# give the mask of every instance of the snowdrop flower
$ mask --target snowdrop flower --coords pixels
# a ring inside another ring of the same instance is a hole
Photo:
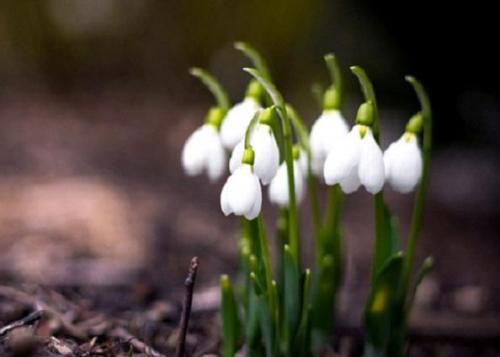
[[[261,211],[262,197],[261,187],[259,182],[259,178],[255,175],[252,164],[253,158],[253,153],[252,149],[246,149],[243,162],[229,177],[223,187],[220,198],[220,202],[222,211],[226,216],[233,214],[244,217],[249,220],[255,219]]]
[[[325,182],[330,185],[339,184],[345,193],[351,193],[357,190],[361,184],[372,194],[378,193],[382,189],[384,182],[384,164],[382,151],[374,139],[371,129],[367,126],[363,125],[355,125],[347,136],[333,148],[326,160],[324,168],[324,174]]]
[[[223,111],[219,108],[213,108],[208,112],[206,123],[194,131],[189,137],[185,143],[182,151],[181,158],[182,165],[187,175],[192,176],[198,175],[206,172],[211,181],[215,181],[224,174],[227,160],[225,151],[222,145],[218,132],[218,125],[223,116]]]
[[[267,124],[268,122],[267,117],[271,111],[267,109],[262,112],[260,122],[256,124],[251,133],[250,144],[254,151],[255,155],[255,159],[253,167],[255,173],[260,179],[263,185],[269,184],[274,176],[275,176],[279,166],[279,149],[271,126]],[[244,152],[244,140],[242,140],[235,148],[232,153],[229,164],[231,174],[241,165]]]
[[[286,162],[283,162],[280,166],[275,176],[272,180],[269,187],[269,198],[271,202],[283,208],[289,206],[289,193],[288,176]],[[305,155],[301,152],[299,158],[294,159],[293,164],[293,171],[296,201],[298,205],[302,201],[304,196],[305,174],[301,165],[300,158]]]
[[[315,122],[312,127],[310,137],[310,143],[312,158],[312,169],[314,174],[318,176],[322,175],[324,163],[328,154],[336,143],[337,143],[348,134],[349,129],[345,120],[339,110],[335,109],[331,109],[329,110],[324,110],[320,117]]]
[[[245,99],[241,102],[233,106],[228,112],[222,123],[220,131],[221,139],[224,147],[232,151],[238,143],[244,138],[245,132],[248,125],[255,114],[261,107],[258,100],[261,91],[260,83],[252,81],[249,86]]]
[[[400,139],[390,145],[384,153],[385,177],[393,189],[401,193],[408,193],[412,191],[420,181],[422,173],[422,155],[421,150],[418,144],[417,134],[406,132]]]

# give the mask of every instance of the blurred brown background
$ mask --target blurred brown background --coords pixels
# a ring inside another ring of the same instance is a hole
[[[410,115],[418,108],[412,89],[403,81],[404,74],[413,73],[427,85],[435,108],[436,144],[426,216],[419,253],[436,257],[436,268],[421,297],[421,304],[466,313],[499,312],[500,237],[498,196],[499,96],[493,65],[499,62],[484,40],[493,34],[487,8],[456,5],[453,13],[435,8],[431,1],[408,3],[311,0],[240,1],[64,0],[31,1],[5,0],[0,2],[0,275],[3,281],[54,284],[126,284],[141,278],[173,288],[184,272],[190,256],[199,254],[202,264],[200,276],[205,285],[217,281],[219,274],[236,271],[236,220],[222,217],[218,201],[221,183],[210,185],[205,178],[185,178],[179,163],[180,148],[190,132],[200,124],[212,99],[198,82],[187,74],[188,67],[198,65],[214,71],[236,102],[241,99],[248,76],[240,69],[249,63],[231,47],[234,40],[247,40],[263,51],[285,96],[311,122],[319,113],[309,89],[314,81],[328,82],[321,56],[334,50],[343,65],[347,91],[346,116],[350,121],[361,97],[356,80],[347,69],[352,63],[362,65],[374,81],[382,111],[384,148],[398,136]],[[348,291],[366,290],[372,242],[370,197],[362,191],[346,198],[345,226],[349,260]],[[397,195],[388,189],[387,197],[406,233],[412,197]],[[306,213],[303,244],[308,261],[312,256]]]

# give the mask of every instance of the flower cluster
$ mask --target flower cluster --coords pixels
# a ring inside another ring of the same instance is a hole
[[[221,207],[224,214],[244,215],[247,219],[254,219],[260,212],[262,197],[260,184],[269,186],[269,200],[282,208],[289,205],[287,165],[282,159],[280,165],[280,152],[273,126],[272,110],[268,107],[264,110],[255,96],[247,96],[243,101],[233,106],[225,115],[217,108],[212,108],[207,116],[206,123],[195,131],[187,140],[182,153],[182,163],[187,175],[196,175],[206,172],[211,181],[221,177],[229,166],[230,175],[221,193]],[[360,105],[355,124],[350,131],[346,122],[339,109],[326,109],[314,123],[309,136],[311,156],[311,169],[314,174],[323,178],[327,185],[339,185],[344,193],[353,193],[363,186],[370,193],[375,194],[381,191],[386,180],[396,191],[403,193],[411,192],[417,185],[421,177],[422,169],[422,156],[417,137],[420,128],[418,123],[407,127],[406,132],[383,153],[373,134],[373,103],[367,102]],[[305,153],[295,149],[293,169],[296,199],[299,203],[304,195],[305,179],[308,173]],[[244,157],[248,149],[252,150],[252,162],[245,162]],[[251,82],[252,93],[256,92],[257,82]],[[228,164],[226,150],[232,150]],[[251,121],[256,116],[256,122]],[[255,183],[259,184],[258,190]]]
[[[432,125],[432,116],[428,96],[420,83],[412,77],[406,78],[413,86],[421,102],[422,110],[410,119],[402,136],[383,151],[379,143],[380,120],[376,97],[370,80],[362,68],[355,66],[350,69],[360,82],[364,97],[351,128],[342,114],[342,81],[340,68],[333,53],[324,57],[331,77],[331,85],[321,94],[322,112],[309,131],[297,112],[285,100],[272,81],[267,65],[258,52],[246,43],[236,43],[235,47],[245,53],[257,68],[243,69],[253,76],[243,100],[232,107],[227,96],[213,76],[199,68],[191,72],[200,78],[214,94],[218,105],[209,110],[204,124],[187,139],[182,152],[182,164],[187,175],[207,174],[212,181],[220,178],[230,170],[220,195],[220,207],[224,214],[242,216],[239,243],[243,283],[237,300],[226,275],[221,278],[222,355],[229,357],[237,354],[243,337],[248,355],[299,356],[321,355],[332,333],[336,297],[341,286],[344,270],[341,218],[343,195],[355,192],[362,186],[373,195],[375,223],[375,246],[372,270],[373,280],[363,317],[363,332],[366,337],[365,352],[383,356],[387,350],[399,351],[393,355],[403,355],[407,319],[417,286],[411,284],[416,242],[421,222],[425,194],[429,173]],[[407,255],[401,250],[397,230],[382,191],[385,183],[400,193],[412,192],[418,185],[408,242]],[[304,199],[306,188],[310,199],[312,232],[314,240],[315,262],[313,271],[301,268],[300,235],[303,228],[300,224],[298,205]],[[273,268],[265,225],[261,215],[263,190],[267,185],[269,202],[279,207],[276,224],[277,264],[278,277],[273,280]],[[318,178],[329,186],[323,215],[317,187]],[[419,280],[432,268],[432,259],[426,259],[420,269]],[[421,135],[423,144],[423,154],[418,141]],[[379,297],[387,300],[382,305]]]

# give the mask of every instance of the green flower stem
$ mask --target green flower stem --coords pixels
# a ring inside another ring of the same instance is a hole
[[[403,268],[401,288],[401,302],[404,303],[410,283],[414,262],[416,246],[421,226],[423,213],[423,209],[429,178],[432,143],[432,114],[430,100],[423,86],[418,80],[408,75],[406,79],[413,87],[418,97],[422,108],[421,113],[424,119],[423,138],[423,171],[421,181],[417,193],[411,221],[406,258],[404,262]]]
[[[335,101],[333,104],[334,109],[340,109],[342,105],[343,101],[343,83],[342,79],[341,70],[335,55],[332,53],[325,55],[324,57],[331,79],[330,89],[334,90],[335,96]],[[324,108],[327,109],[331,109],[333,108]]]
[[[323,240],[323,254],[321,258],[325,255],[332,255],[334,260],[334,268],[335,286],[337,287],[342,283],[343,261],[343,251],[340,228],[341,208],[342,207],[343,195],[339,185],[335,185],[329,188],[328,197],[328,206],[326,214],[326,220],[324,225]]]
[[[375,195],[374,199],[375,215],[375,229],[376,231],[374,255],[372,269],[372,283],[374,283],[377,274],[390,254],[390,242],[388,241],[389,235],[387,234],[384,222],[384,200],[383,191],[381,191]],[[366,101],[370,101],[372,103],[374,111],[374,120],[372,126],[373,135],[377,143],[379,142],[380,121],[377,101],[372,84],[362,67],[354,66],[350,69],[358,78]]]
[[[323,255],[318,257],[320,262],[326,254],[332,255],[334,260],[335,280],[336,287],[339,285],[342,273],[342,252],[340,232],[340,222],[342,199],[342,193],[338,184],[328,188],[328,197],[326,215],[324,220],[323,233]],[[330,104],[326,97],[324,105],[332,104],[334,109],[341,110],[343,103],[343,83],[341,69],[336,57],[332,52],[324,56],[324,59],[330,75],[331,81],[329,90],[334,94],[334,102]],[[332,109],[326,107],[323,109]]]
[[[259,119],[261,113],[260,110],[256,112],[248,125],[245,132],[244,141],[244,148],[246,149],[250,148],[251,133],[252,133],[253,128],[257,123]]]
[[[320,208],[319,204],[316,180],[312,172],[312,155],[310,147],[309,136],[308,132],[301,117],[298,114],[291,105],[287,104],[287,109],[288,115],[297,134],[301,148],[303,149],[307,157],[307,181],[310,200],[312,217],[314,236],[319,238],[321,229]]]
[[[297,263],[299,266],[299,247],[298,212],[297,208],[293,170],[293,151],[292,134],[290,120],[288,117],[285,102],[281,94],[274,85],[274,84],[264,77],[258,70],[250,68],[244,68],[245,71],[249,73],[262,84],[270,96],[277,109],[278,114],[281,120],[281,124],[283,131],[284,149],[285,159],[287,170],[289,193],[289,243],[291,252]]]
[[[270,70],[265,60],[258,50],[249,44],[245,42],[234,42],[234,48],[244,53],[252,62],[254,66],[261,74],[266,80],[271,80]]]
[[[231,104],[228,96],[226,92],[223,88],[219,81],[211,74],[207,71],[200,68],[195,67],[190,69],[190,74],[200,79],[205,85],[213,95],[217,102],[219,107],[226,112],[229,110]]]

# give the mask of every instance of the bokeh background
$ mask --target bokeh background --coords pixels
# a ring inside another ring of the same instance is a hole
[[[414,74],[424,83],[430,93],[435,113],[435,153],[419,257],[435,256],[437,266],[418,300],[423,309],[437,309],[468,315],[500,313],[499,291],[500,257],[499,188],[500,111],[494,13],[482,3],[457,3],[441,10],[435,1],[402,2],[350,0],[294,0],[252,1],[55,0],[37,1],[1,0],[0,5],[0,275],[2,281],[42,283],[52,285],[126,285],[141,279],[169,290],[179,288],[190,257],[197,254],[201,259],[200,280],[206,287],[215,283],[221,273],[235,273],[237,221],[221,215],[218,197],[222,183],[209,184],[206,178],[188,178],[182,172],[179,157],[184,140],[201,122],[213,98],[187,71],[190,66],[206,67],[218,76],[236,103],[242,96],[249,76],[240,69],[250,63],[231,46],[237,39],[251,42],[266,55],[280,90],[311,124],[319,112],[310,90],[312,82],[328,83],[322,55],[334,50],[343,66],[347,93],[345,115],[351,122],[361,96],[356,79],[349,73],[348,65],[362,65],[373,80],[379,98],[383,123],[382,140],[384,148],[399,136],[407,119],[419,108],[411,87],[403,81],[404,74]],[[346,199],[345,226],[349,272],[346,283],[352,303],[362,305],[366,293],[373,236],[370,196],[361,190]],[[398,217],[403,231],[407,232],[412,196],[397,195],[387,188],[388,201]],[[305,213],[303,231],[306,262],[312,258],[308,219]],[[265,211],[272,215],[274,210],[266,203]]]

